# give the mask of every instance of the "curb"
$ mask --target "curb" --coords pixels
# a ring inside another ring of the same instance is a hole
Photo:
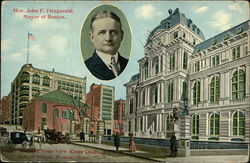
[[[135,154],[119,151],[120,152],[113,151],[115,150],[110,150],[97,147],[90,146],[85,144],[80,144],[72,142],[70,143],[76,145],[80,146],[84,146],[97,149],[101,150],[110,151],[108,152],[118,153],[126,155],[135,157],[143,159],[150,160],[156,162],[166,162],[164,161],[155,159],[147,157],[134,155]]]

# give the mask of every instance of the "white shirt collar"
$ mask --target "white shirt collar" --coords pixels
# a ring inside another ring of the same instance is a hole
[[[109,66],[111,62],[111,57],[115,57],[115,61],[117,64],[118,58],[118,52],[114,55],[107,54],[99,51],[97,49],[96,51],[97,55],[98,55],[109,69],[111,68]]]

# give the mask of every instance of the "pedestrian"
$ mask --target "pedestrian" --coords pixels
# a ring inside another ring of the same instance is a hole
[[[127,134],[129,135],[129,148],[130,152],[135,152],[136,150],[136,146],[134,142],[133,134],[131,133]]]
[[[82,130],[80,133],[80,141],[83,142],[85,141],[85,134]]]
[[[114,144],[116,148],[116,152],[117,151],[119,150],[120,142],[120,135],[117,133],[115,133],[114,138]]]
[[[170,156],[175,157],[177,156],[177,142],[176,138],[175,133],[173,133],[170,140],[170,148],[171,152]]]

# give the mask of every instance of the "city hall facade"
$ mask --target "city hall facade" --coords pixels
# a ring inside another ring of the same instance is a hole
[[[127,89],[127,100],[124,120],[126,128],[125,135],[131,132],[137,137],[146,138],[169,138],[174,131],[178,139],[181,135],[182,130],[180,119],[184,112],[184,102],[186,102],[188,110],[185,114],[187,118],[185,123],[186,137],[192,140],[210,141],[228,141],[249,142],[250,126],[250,85],[249,81],[250,77],[249,28],[250,22],[248,21],[242,23],[207,40],[205,40],[203,33],[198,27],[177,8],[175,11],[169,10],[169,17],[165,19],[153,30],[152,30],[144,47],[145,51],[145,56],[139,60],[139,73],[132,76],[130,81],[124,85]]]

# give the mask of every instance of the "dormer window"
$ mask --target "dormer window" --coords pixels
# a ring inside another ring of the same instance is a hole
[[[212,43],[212,45],[216,45],[217,41],[218,40],[213,40]]]
[[[174,33],[174,39],[178,37],[178,31],[177,31],[175,32]]]
[[[171,24],[169,21],[167,24],[167,28],[170,28]]]
[[[225,34],[227,35],[224,35],[224,41],[228,39],[229,38],[229,34]]]
[[[239,34],[243,32],[243,27],[239,27],[241,28],[238,28],[236,32],[238,33],[236,34]]]

